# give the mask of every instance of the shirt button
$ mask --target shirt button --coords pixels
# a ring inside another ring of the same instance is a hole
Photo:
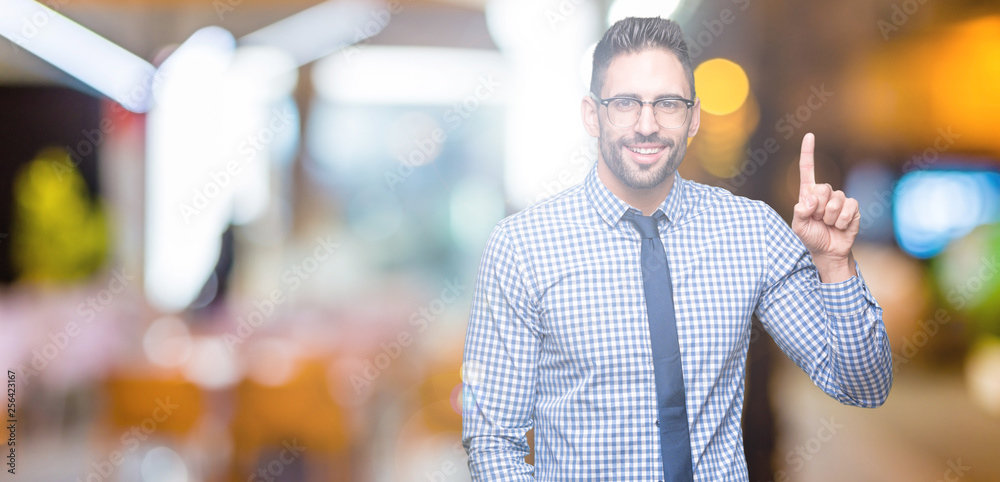
[[[660,425],[660,421],[658,419],[655,422],[655,424],[658,428]]]

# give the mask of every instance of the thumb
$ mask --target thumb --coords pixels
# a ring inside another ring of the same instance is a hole
[[[811,195],[808,195],[794,206],[793,217],[799,220],[806,220],[810,219],[816,210],[816,201],[815,197]]]

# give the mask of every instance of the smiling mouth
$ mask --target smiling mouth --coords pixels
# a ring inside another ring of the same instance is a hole
[[[635,153],[645,155],[649,155],[656,154],[660,152],[665,149],[662,147],[631,147],[625,146],[630,150]]]

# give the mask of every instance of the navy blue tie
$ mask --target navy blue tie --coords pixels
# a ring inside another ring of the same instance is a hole
[[[686,413],[684,383],[673,302],[671,281],[664,247],[660,239],[657,224],[657,217],[665,217],[661,210],[650,216],[644,216],[628,210],[625,217],[634,224],[642,237],[641,260],[643,283],[649,323],[657,400],[658,424],[660,434],[661,452],[665,482],[693,481],[693,476],[688,421]]]

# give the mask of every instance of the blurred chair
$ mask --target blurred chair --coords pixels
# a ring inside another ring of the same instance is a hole
[[[245,378],[236,388],[235,411],[231,425],[231,431],[234,442],[234,453],[231,480],[245,480],[263,470],[278,480],[287,481],[301,480],[332,481],[351,480],[352,471],[350,435],[344,411],[331,397],[327,382],[327,362],[315,359],[301,361],[295,373],[283,384],[276,386],[266,386]]]
[[[205,420],[205,396],[197,385],[181,378],[180,374],[141,376],[135,373],[117,373],[111,375],[103,386],[106,403],[106,413],[100,420],[101,456],[86,469],[102,476],[98,480],[143,480],[150,471],[174,474],[185,474],[198,480],[211,480],[213,457],[219,457],[216,453],[199,455],[202,450],[198,443],[198,429]],[[91,480],[92,476],[88,473],[82,480]]]

